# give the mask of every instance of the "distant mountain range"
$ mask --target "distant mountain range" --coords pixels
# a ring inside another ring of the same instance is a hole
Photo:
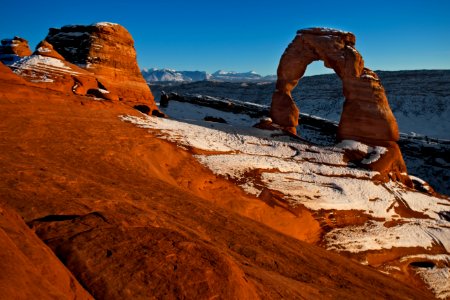
[[[185,82],[208,81],[235,82],[247,82],[270,81],[276,80],[276,76],[274,75],[263,76],[253,71],[238,73],[240,72],[226,71],[220,70],[210,74],[204,71],[178,71],[171,69],[160,69],[152,68],[150,69],[145,69],[141,70],[143,76],[148,83],[159,82]]]

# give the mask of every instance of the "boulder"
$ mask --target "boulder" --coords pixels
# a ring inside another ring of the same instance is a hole
[[[150,106],[152,111],[157,109],[153,96],[139,69],[136,58],[136,52],[134,48],[134,42],[129,32],[123,27],[117,24],[105,22],[99,22],[88,26],[78,25],[63,26],[62,28],[51,28],[45,40],[52,44],[55,49],[68,61],[79,66],[93,74],[104,85],[105,89],[117,95],[119,99],[134,105],[139,104],[144,104]]]
[[[13,63],[18,60],[22,57],[31,55],[31,51],[28,44],[27,40],[17,36],[13,37],[15,38],[9,39],[5,39],[1,40],[0,49],[0,61],[8,65]]]
[[[367,168],[382,172],[380,177],[384,180],[391,178],[404,178],[405,183],[411,184],[409,180],[401,174],[407,171],[400,151],[396,142],[400,138],[397,123],[391,110],[383,87],[377,75],[369,69],[364,67],[364,62],[362,57],[355,47],[356,38],[352,33],[328,28],[310,28],[298,31],[296,36],[282,56],[278,67],[276,89],[273,94],[270,114],[273,122],[282,126],[285,130],[295,133],[298,124],[299,110],[292,99],[291,92],[305,72],[308,65],[314,61],[322,60],[325,66],[334,70],[342,80],[345,99],[343,110],[338,129],[337,140],[355,140],[371,146],[382,146],[387,148],[389,155],[382,156],[380,160],[368,165]]]

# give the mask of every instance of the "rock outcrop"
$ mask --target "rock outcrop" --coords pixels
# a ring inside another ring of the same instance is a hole
[[[101,82],[91,73],[75,65],[68,62],[54,49],[52,45],[45,41],[41,41],[32,55],[25,57],[9,66],[14,72],[29,81],[42,87],[63,92],[72,92],[77,95],[90,96],[100,99],[111,100],[118,100],[118,96],[105,89]]]
[[[31,55],[31,51],[28,44],[27,40],[17,36],[12,39],[5,39],[1,40],[0,51],[0,61],[6,64],[11,64],[13,63],[22,57]]]
[[[36,47],[36,49],[33,54],[36,55],[41,55],[43,56],[55,58],[59,60],[65,60],[63,56],[58,53],[58,52],[54,50],[53,46],[47,42],[48,41],[42,40]]]
[[[148,105],[152,111],[157,109],[153,96],[139,69],[136,59],[136,53],[134,47],[134,42],[129,32],[123,27],[117,24],[102,22],[86,26],[78,25],[63,26],[62,28],[51,28],[45,40],[54,46],[56,51],[62,55],[66,60],[81,67],[94,74],[99,81],[104,85],[105,89],[117,95],[119,99],[129,103],[144,104]]]
[[[390,178],[404,181],[410,184],[401,174],[406,172],[406,167],[397,143],[399,136],[398,127],[387,100],[384,89],[377,75],[372,71],[364,67],[364,62],[359,52],[354,48],[356,39],[352,33],[326,28],[311,28],[298,31],[295,38],[285,51],[280,61],[277,72],[278,77],[275,91],[272,98],[271,111],[271,117],[274,123],[281,125],[286,130],[295,133],[298,124],[299,110],[292,99],[291,92],[305,72],[308,65],[314,61],[322,60],[325,66],[333,69],[342,80],[345,99],[343,110],[338,129],[338,140],[355,140],[371,146],[378,146],[385,147],[388,151],[378,159],[367,165],[369,168],[380,172],[380,180],[385,181]],[[349,160],[361,160],[368,157],[356,157],[354,152],[349,154]]]
[[[267,224],[268,213],[262,215],[259,208],[274,212],[272,222],[285,227],[290,214],[292,222],[301,218],[246,195],[232,183],[218,177],[200,165],[189,152],[156,138],[148,129],[135,128],[131,125],[118,121],[118,115],[139,114],[131,108],[116,102],[101,102],[51,90],[8,83],[0,79],[0,128],[2,132],[0,146],[0,186],[2,200],[16,210],[57,255],[83,286],[97,299],[141,299],[145,298],[230,299],[313,299],[322,298],[359,299],[363,298],[430,299],[431,294],[410,287],[346,258],[291,238],[232,211],[245,209]],[[0,274],[0,291],[5,283],[10,287],[17,286],[9,281]],[[293,231],[302,226],[289,226]],[[223,210],[220,203],[231,208]],[[303,228],[311,227],[309,222]]]
[[[29,229],[20,216],[0,203],[0,266],[1,272],[0,281],[1,299],[94,299],[83,288],[73,276],[49,248],[37,237],[33,231]]]

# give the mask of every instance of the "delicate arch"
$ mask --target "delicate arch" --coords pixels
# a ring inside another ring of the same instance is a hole
[[[399,137],[398,128],[396,121],[389,106],[384,90],[378,77],[374,72],[364,67],[364,62],[359,52],[354,48],[355,42],[355,36],[351,33],[332,29],[318,28],[298,30],[297,35],[287,48],[282,56],[278,67],[276,89],[272,97],[271,116],[273,122],[282,126],[288,131],[295,132],[295,128],[298,124],[299,111],[292,98],[291,92],[305,72],[308,65],[313,61],[322,60],[325,66],[333,69],[343,82],[343,91],[345,100],[338,130],[338,140],[351,139],[376,144],[392,141],[397,141]]]

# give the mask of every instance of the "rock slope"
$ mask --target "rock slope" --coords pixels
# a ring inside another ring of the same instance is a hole
[[[56,256],[35,234],[13,210],[6,207],[0,201],[0,266],[2,273],[0,277],[1,299],[94,299],[84,289]]]
[[[0,129],[3,133],[0,138],[0,185],[3,201],[16,210],[57,255],[94,298],[101,299],[146,298],[150,297],[271,299],[288,298],[344,298],[349,299],[374,298],[421,299],[432,297],[428,292],[415,289],[367,267],[359,265],[344,257],[296,240],[259,223],[237,214],[243,203],[247,203],[247,214],[254,213],[262,206],[276,214],[277,209],[254,197],[247,195],[232,183],[214,175],[195,160],[190,152],[168,143],[143,130],[121,121],[120,115],[143,116],[129,107],[117,102],[96,101],[89,97],[73,95],[7,80],[0,80]],[[287,220],[280,217],[277,222],[281,225]],[[2,283],[7,279],[0,277]]]

